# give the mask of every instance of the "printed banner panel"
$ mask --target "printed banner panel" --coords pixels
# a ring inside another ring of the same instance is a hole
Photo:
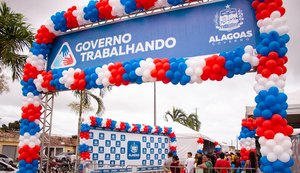
[[[47,64],[47,70],[67,68],[71,67],[84,69],[88,68],[101,66],[109,63],[130,61],[131,59],[146,58],[150,57],[153,58],[170,58],[189,57],[219,53],[223,51],[232,51],[239,47],[243,47],[249,45],[256,46],[258,35],[254,11],[251,7],[251,1],[247,0],[227,0],[210,4],[193,7],[145,17],[137,18],[130,20],[101,26],[78,32],[72,33],[58,37],[53,45]]]
[[[107,167],[107,165],[113,165],[125,167],[128,165],[137,165],[155,167],[163,166],[163,163],[166,158],[169,151],[169,137],[167,136],[157,135],[141,134],[121,132],[110,131],[93,129],[94,130],[90,130],[90,139],[88,140],[89,150],[91,154],[91,160],[96,163],[100,166]]]

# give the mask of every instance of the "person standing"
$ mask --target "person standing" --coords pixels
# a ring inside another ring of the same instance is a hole
[[[170,169],[171,173],[181,173],[181,171],[182,165],[180,164],[178,156],[173,156],[173,161],[170,166]]]
[[[220,153],[219,158],[220,156],[220,159],[216,161],[215,167],[220,169],[216,169],[217,173],[228,173],[231,167],[230,163],[229,162],[226,158],[225,160],[225,155],[224,153]],[[227,167],[228,169],[228,170],[226,169]]]
[[[204,173],[208,173],[212,171],[209,171],[213,168],[213,164],[211,160],[211,156],[209,155],[203,155],[202,158],[203,163],[197,167],[202,168],[204,169]]]
[[[164,165],[164,171],[166,172],[170,172],[170,167],[173,161],[173,153],[171,152],[170,151],[167,155],[168,158],[165,160]]]
[[[249,156],[249,160],[247,160],[244,166],[244,171],[245,169],[246,173],[256,173],[258,168],[258,163],[256,155],[254,152],[250,152]]]
[[[187,153],[187,158],[185,162],[186,169],[186,173],[194,173],[194,166],[195,160],[196,159],[192,158],[192,153],[190,152]]]

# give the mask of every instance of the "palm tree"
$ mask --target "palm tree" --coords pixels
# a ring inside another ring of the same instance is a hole
[[[186,126],[191,128],[192,129],[196,131],[199,131],[200,129],[201,122],[199,120],[197,114],[191,113],[193,114],[189,114],[189,115],[185,120],[185,124]]]
[[[174,122],[178,122],[182,124],[184,124],[185,120],[187,116],[185,112],[181,109],[173,107],[172,111],[167,111],[164,116],[164,118],[167,122],[168,121],[168,117],[170,117]]]
[[[27,56],[20,54],[29,48],[34,38],[33,34],[30,29],[30,25],[25,23],[25,19],[22,14],[13,12],[7,5],[5,2],[1,2],[0,9],[0,67],[6,67],[12,70],[12,76],[11,76],[13,80],[17,80],[21,79],[24,64]]]
[[[165,113],[164,118],[167,122],[169,116],[174,122],[178,122],[179,123],[196,131],[199,131],[200,129],[201,122],[199,120],[197,114],[195,114],[193,113],[188,115],[181,109],[173,107],[172,112],[168,111]]]
[[[107,87],[109,88],[101,89],[99,95],[94,94],[91,90],[78,91],[74,91],[74,95],[76,98],[80,98],[82,92],[82,113],[88,112],[93,110],[91,102],[92,99],[96,101],[97,105],[97,109],[95,113],[96,115],[100,116],[104,113],[105,109],[102,99],[106,93],[107,92],[111,90],[111,87]],[[80,102],[72,101],[68,106],[77,113],[80,113]]]

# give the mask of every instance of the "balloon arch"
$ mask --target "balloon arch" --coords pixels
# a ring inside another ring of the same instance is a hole
[[[254,111],[257,127],[256,133],[259,137],[262,155],[260,168],[264,173],[275,172],[291,172],[290,168],[293,164],[290,136],[294,129],[287,125],[286,119],[287,114],[286,110],[288,106],[286,102],[287,98],[284,90],[287,56],[286,58],[287,49],[286,44],[289,40],[288,31],[282,0],[253,0],[252,6],[256,13],[257,24],[260,30],[260,41],[256,50],[250,46],[236,49],[230,52],[225,52],[202,59],[197,57],[193,58],[138,59],[127,62],[119,62],[95,68],[85,69],[50,70],[46,71],[45,64],[55,38],[68,30],[96,22],[112,19],[130,14],[140,10],[147,10],[175,6],[190,2],[182,0],[101,0],[99,1],[90,1],[88,5],[82,7],[74,6],[64,11],[55,13],[48,22],[39,28],[35,37],[35,41],[26,61],[22,83],[22,93],[25,98],[22,109],[19,150],[19,173],[37,172],[40,147],[39,133],[40,129],[39,123],[42,107],[41,94],[55,91],[70,90],[82,90],[94,88],[102,88],[113,85],[117,86],[138,83],[160,81],[166,84],[168,83],[184,85],[190,83],[200,83],[207,80],[214,80],[221,81],[225,76],[230,78],[236,75],[243,75],[252,68],[257,69],[256,82],[254,88],[257,93],[255,100],[257,105]]]

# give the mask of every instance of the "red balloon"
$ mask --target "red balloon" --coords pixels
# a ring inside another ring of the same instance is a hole
[[[284,132],[283,130],[284,135],[289,136],[293,133],[293,127],[292,127],[288,125],[288,126],[285,127]]]
[[[278,114],[274,114],[271,119],[272,122],[275,126],[275,124],[279,124],[282,120],[282,117]]]
[[[264,133],[264,137],[267,139],[273,139],[275,135],[274,131],[270,130],[266,130]]]

